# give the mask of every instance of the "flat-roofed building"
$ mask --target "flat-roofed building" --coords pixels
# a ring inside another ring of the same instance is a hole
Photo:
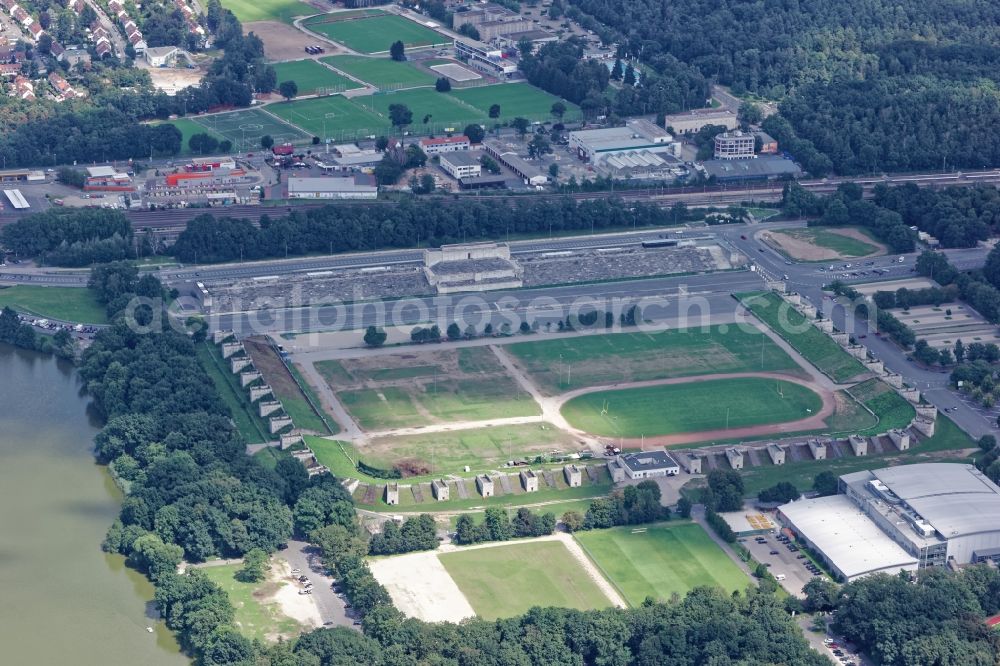
[[[663,449],[618,455],[616,461],[630,480],[669,476],[674,476],[680,473],[680,465]]]
[[[722,132],[714,137],[714,159],[752,159],[755,155],[755,139],[753,135],[739,130],[729,132]]]
[[[352,177],[321,177],[303,178],[289,177],[287,183],[289,199],[376,199],[378,190],[377,186],[364,176]]]
[[[454,153],[444,153],[439,156],[439,163],[442,169],[452,177],[456,179],[480,177],[482,170],[479,155],[467,152],[456,152]]]
[[[421,139],[419,143],[420,148],[425,154],[430,155],[460,151],[466,151],[470,149],[471,145],[470,139],[463,134],[458,136]]]
[[[628,120],[625,126],[601,129],[585,130],[570,132],[568,137],[569,145],[583,159],[594,163],[602,156],[641,151],[647,151],[651,153],[665,153],[676,157],[679,153],[680,145],[667,130],[647,120]]]
[[[739,126],[737,115],[731,111],[711,109],[699,109],[682,113],[667,115],[665,119],[665,126],[676,134],[687,134],[696,133],[704,127],[712,125],[724,127],[728,130],[734,130]]]

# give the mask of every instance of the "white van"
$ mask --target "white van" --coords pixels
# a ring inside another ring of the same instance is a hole
[[[785,580],[786,576],[785,574],[780,574],[780,573],[775,575],[775,579],[778,581],[782,581]]]

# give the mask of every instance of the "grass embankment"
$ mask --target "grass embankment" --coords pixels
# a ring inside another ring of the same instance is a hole
[[[584,610],[605,608],[612,605],[606,596],[575,560],[565,545],[556,541],[542,541],[520,543],[439,554],[440,561],[463,593],[478,616],[488,620],[521,615],[536,606],[569,608]]]
[[[18,285],[9,287],[0,287],[0,307],[8,306],[22,313],[69,322],[89,324],[107,324],[106,309],[97,299],[94,291],[86,288],[58,287],[48,287],[28,285]]]
[[[826,334],[817,328],[792,306],[772,292],[749,292],[735,295],[752,313],[784,339],[808,361],[837,382],[844,382],[865,372],[865,367],[841,348],[839,344]]]
[[[745,574],[699,525],[687,521],[638,527],[629,526],[575,533],[575,537],[598,567],[632,607],[639,605],[648,597],[667,602],[674,593],[683,596],[693,588],[702,585],[716,585],[729,592],[743,590],[750,582]]]
[[[238,376],[231,373],[227,364],[221,357],[214,345],[207,341],[196,345],[196,352],[200,361],[215,385],[218,392],[229,409],[237,428],[248,443],[253,444],[269,441],[267,435],[268,427],[250,402],[246,390],[240,387]]]

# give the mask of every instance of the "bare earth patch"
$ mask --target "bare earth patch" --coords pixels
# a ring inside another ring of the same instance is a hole
[[[404,615],[430,622],[458,622],[466,618],[476,617],[472,607],[433,551],[408,554],[371,561],[370,566],[373,575],[388,591],[395,605]]]
[[[854,239],[870,245],[878,247],[877,251],[861,256],[852,256],[848,257],[833,249],[817,245],[803,238],[799,238],[794,235],[794,231],[786,232],[779,231],[769,232],[764,232],[763,237],[780,248],[792,259],[806,261],[816,261],[854,259],[884,255],[887,251],[887,247],[857,229],[847,228],[835,228],[823,227],[825,232]]]
[[[317,44],[318,40],[291,25],[276,21],[259,21],[243,23],[244,35],[253,32],[263,41],[265,57],[270,61],[282,61],[307,57],[304,50],[306,46]],[[334,55],[341,52],[326,41],[321,44],[327,50],[323,55]]]

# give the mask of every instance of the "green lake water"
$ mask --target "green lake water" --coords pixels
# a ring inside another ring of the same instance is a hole
[[[92,443],[98,424],[87,414],[88,399],[80,393],[80,382],[71,364],[0,345],[0,664],[50,666],[179,666],[187,663],[168,629],[153,618],[152,586],[143,576],[125,568],[122,557],[105,555],[99,548],[106,530],[117,514],[121,497],[106,470],[93,462]]]

